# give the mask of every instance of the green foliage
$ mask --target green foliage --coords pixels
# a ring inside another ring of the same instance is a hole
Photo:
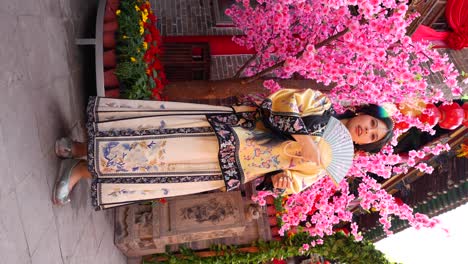
[[[150,99],[152,94],[150,87],[150,79],[146,73],[147,66],[143,59],[144,52],[143,47],[144,40],[140,32],[140,27],[139,22],[141,17],[140,12],[135,9],[135,6],[139,4],[137,0],[129,0],[125,1],[121,1],[120,8],[120,13],[118,16],[118,22],[119,26],[118,33],[118,40],[117,51],[119,60],[115,72],[121,84],[124,89],[123,93],[123,97],[131,99]]]
[[[365,241],[356,241],[350,236],[348,236],[341,232],[339,232],[329,236],[325,237],[323,245],[320,245],[312,248],[305,254],[318,254],[326,258],[343,263],[363,264],[374,263],[391,264],[392,262],[388,261],[383,253],[376,249],[372,243]],[[298,246],[313,240],[308,234],[303,232],[296,235],[289,240],[293,245]]]
[[[283,203],[283,196],[279,196],[274,199],[274,204],[273,204],[277,212],[280,213],[284,210]],[[278,226],[282,226],[283,222],[281,218],[280,214],[277,215],[277,220]]]
[[[265,263],[274,258],[279,259],[305,254],[309,255],[313,254],[317,254],[331,260],[337,261],[340,263],[365,264],[393,264],[386,259],[383,253],[375,249],[372,243],[368,242],[356,242],[350,237],[341,232],[326,237],[323,244],[312,248],[306,252],[302,252],[302,245],[312,242],[315,239],[307,233],[301,232],[291,237],[283,239],[282,241],[258,241],[249,246],[258,248],[258,252],[241,252],[239,249],[246,246],[237,246],[217,245],[211,246],[212,251],[216,252],[216,256],[212,257],[201,257],[197,255],[195,251],[185,248],[181,249],[178,255],[169,253],[161,254],[155,256],[164,256],[168,258],[165,262],[146,262],[146,264],[167,263],[171,264],[176,263],[180,264],[191,263],[216,264],[221,263],[231,263],[235,264],[239,263],[253,263],[251,264]]]

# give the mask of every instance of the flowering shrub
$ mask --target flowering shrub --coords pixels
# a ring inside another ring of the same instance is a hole
[[[273,71],[279,78],[289,78],[296,74],[332,86],[330,97],[337,111],[342,112],[349,106],[372,103],[377,104],[389,103],[403,104],[416,98],[424,103],[445,102],[444,94],[440,88],[429,86],[425,78],[432,73],[441,73],[445,84],[454,96],[459,96],[463,91],[458,85],[459,74],[448,60],[448,56],[439,54],[424,42],[413,43],[410,37],[406,36],[406,28],[417,15],[407,13],[408,1],[382,0],[317,0],[313,1],[281,0],[257,0],[257,5],[251,5],[250,0],[240,0],[225,13],[232,18],[236,26],[244,31],[244,36],[234,37],[235,43],[257,51],[245,68],[246,81],[253,81]],[[323,237],[333,233],[333,226],[341,222],[351,222],[352,232],[356,239],[361,239],[357,224],[352,222],[352,214],[349,210],[355,203],[365,210],[379,211],[381,224],[389,235],[390,217],[395,216],[407,220],[415,227],[432,227],[439,222],[420,214],[414,214],[409,206],[397,203],[367,172],[386,178],[398,173],[406,173],[409,167],[414,167],[426,173],[431,173],[433,168],[419,161],[428,154],[437,154],[450,148],[446,145],[441,144],[410,152],[406,159],[394,153],[392,146],[388,146],[376,155],[357,154],[352,169],[348,172],[349,181],[357,178],[360,182],[357,196],[350,193],[348,181],[343,181],[337,188],[329,178],[322,179],[300,194],[289,196],[282,219],[281,233],[306,220],[306,230],[311,236]],[[394,119],[433,133],[432,128],[415,117],[404,115],[397,109],[394,113]],[[264,81],[264,86],[273,92],[281,88],[274,80]],[[396,145],[398,136],[403,132],[397,130],[391,144]],[[255,199],[261,204],[265,193],[261,193]]]
[[[155,25],[157,19],[151,10],[150,5],[148,1],[135,0],[121,1],[120,9],[115,12],[118,16],[119,27],[118,34],[119,44],[117,47],[119,54],[119,62],[116,69],[116,73],[125,90],[125,97],[132,99],[155,99],[160,100],[162,90],[167,81],[159,57],[161,53],[161,36]]]

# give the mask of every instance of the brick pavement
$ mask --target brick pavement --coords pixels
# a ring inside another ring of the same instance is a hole
[[[74,39],[93,28],[97,1],[87,0],[60,1],[46,0],[20,0],[14,1],[0,0],[0,112],[0,165],[2,169],[0,189],[0,263],[17,264],[28,263],[37,264],[100,263],[125,264],[125,257],[113,246],[113,211],[94,212],[90,205],[89,190],[89,182],[81,182],[71,195],[72,203],[60,208],[53,206],[50,201],[51,192],[58,169],[59,161],[53,153],[53,145],[56,137],[70,135],[77,139],[84,139],[82,126],[87,95],[86,88],[93,90],[94,79],[84,77],[93,75],[93,68],[86,67],[93,64],[92,50],[79,48],[74,43]]]

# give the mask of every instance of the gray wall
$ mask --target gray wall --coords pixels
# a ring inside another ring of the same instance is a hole
[[[212,0],[150,0],[152,6],[159,19],[158,25],[161,30],[162,35],[169,36],[183,36],[232,35],[241,34],[241,31],[235,28],[229,27],[213,27],[214,21],[212,11]]]
[[[232,35],[243,34],[239,29],[232,27],[214,27],[214,22],[212,6],[212,0],[150,0],[151,4],[158,19],[158,26],[163,36],[195,36]],[[210,80],[218,80],[232,77],[240,66],[251,56],[248,55],[241,55],[237,56],[211,56]]]

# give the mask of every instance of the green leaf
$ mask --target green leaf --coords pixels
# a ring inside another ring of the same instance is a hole
[[[151,78],[149,78],[149,88],[155,88],[156,86],[156,85],[155,81]]]

